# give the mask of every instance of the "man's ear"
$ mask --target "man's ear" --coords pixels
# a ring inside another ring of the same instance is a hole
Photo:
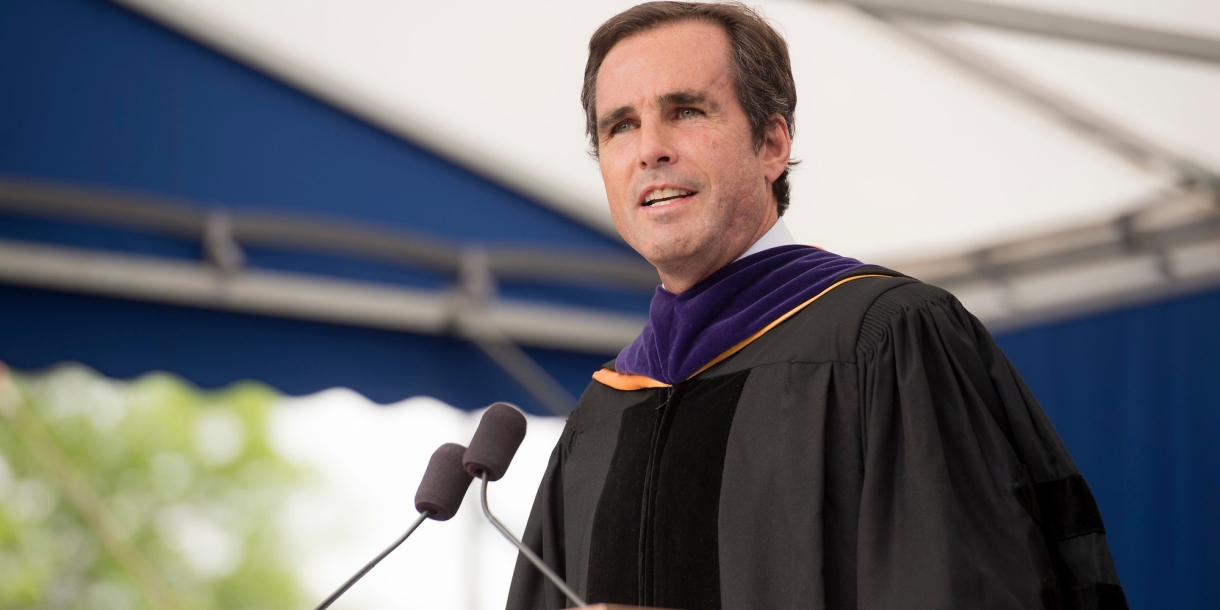
[[[764,165],[764,171],[767,182],[772,183],[788,168],[788,164],[791,154],[791,137],[789,133],[787,121],[780,115],[773,115],[768,121],[764,141],[759,153]]]

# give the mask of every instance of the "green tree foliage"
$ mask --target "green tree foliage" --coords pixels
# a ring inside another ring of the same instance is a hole
[[[14,375],[0,427],[0,608],[47,608],[109,610],[176,608],[190,610],[302,607],[305,603],[284,551],[276,519],[285,496],[301,473],[274,453],[267,442],[268,415],[278,395],[260,384],[237,384],[218,392],[203,392],[172,376],[154,373],[131,382],[111,381],[81,367],[65,367],[37,376]]]

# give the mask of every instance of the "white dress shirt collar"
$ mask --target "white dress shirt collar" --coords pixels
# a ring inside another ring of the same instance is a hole
[[[787,228],[782,218],[776,220],[776,222],[769,230],[743,253],[738,259],[769,249],[776,247],[795,244],[797,243]]]

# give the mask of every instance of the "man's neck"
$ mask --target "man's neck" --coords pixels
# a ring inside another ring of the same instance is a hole
[[[778,218],[772,226],[740,255],[736,258],[733,262],[747,256],[772,248],[797,243],[783,222],[782,218]],[[661,288],[672,291],[663,280]]]

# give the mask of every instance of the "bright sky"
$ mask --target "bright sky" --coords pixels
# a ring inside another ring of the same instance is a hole
[[[808,0],[754,1],[789,39],[799,91],[795,156],[805,161],[794,176],[794,202],[787,221],[797,239],[877,262],[920,257],[1110,214],[1160,183],[956,72],[879,24],[838,5]],[[556,0],[409,2],[387,0],[145,0],[174,6],[229,35],[248,38],[360,95],[408,115],[461,144],[463,149],[555,190],[565,198],[603,214],[604,197],[596,164],[586,156],[578,97],[588,35],[601,21],[634,2],[618,0],[563,2]],[[959,27],[953,36],[1170,148],[1220,168],[1220,67]],[[1220,37],[1220,5],[1211,0],[1017,0],[1019,4]]]

